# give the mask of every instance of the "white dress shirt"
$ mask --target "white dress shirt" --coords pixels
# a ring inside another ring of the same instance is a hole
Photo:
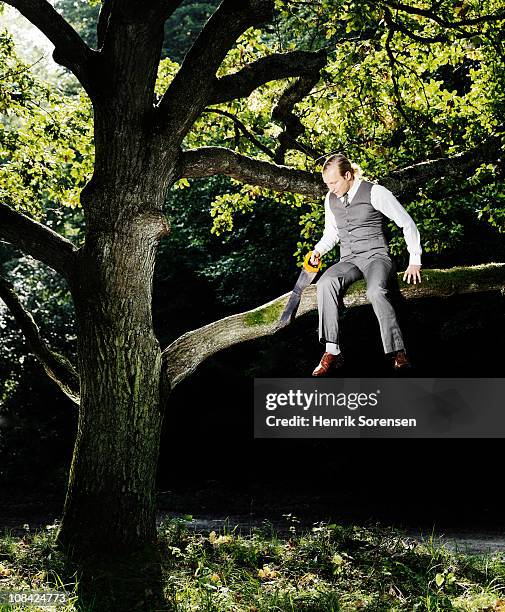
[[[409,264],[416,265],[421,265],[421,255],[420,236],[417,228],[412,218],[390,191],[382,185],[373,184],[371,191],[371,205],[402,228],[409,254]],[[331,250],[339,241],[339,234],[334,213],[331,210],[329,201],[331,192],[327,192],[325,199],[325,226],[322,238],[314,247],[314,251],[318,251],[321,256]],[[356,178],[348,192],[348,202],[351,203],[362,181]],[[343,197],[339,199],[343,201]]]

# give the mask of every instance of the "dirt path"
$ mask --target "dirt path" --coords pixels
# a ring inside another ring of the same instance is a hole
[[[405,527],[401,529],[407,538],[420,541],[427,541],[432,537],[435,545],[442,545],[455,552],[470,554],[489,554],[497,552],[505,552],[505,531],[462,530],[436,529],[430,530],[425,528]],[[189,529],[203,533],[218,532],[224,529],[228,532],[232,531],[243,534],[249,534],[255,529],[263,529],[266,533],[270,532],[284,536],[289,534],[290,522],[286,520],[261,520],[256,517],[245,515],[215,516],[193,516],[190,520],[188,515],[161,511],[158,515],[157,523],[159,527],[164,522],[173,518],[179,518]],[[291,523],[297,530],[311,528],[313,524],[306,521]]]

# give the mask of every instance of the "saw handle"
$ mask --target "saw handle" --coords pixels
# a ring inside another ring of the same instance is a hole
[[[303,264],[303,268],[308,272],[313,272],[311,273],[317,272],[320,270],[321,266],[321,260],[320,260],[318,265],[314,266],[310,264],[310,260],[312,255],[312,251],[309,251],[305,257],[304,260]]]

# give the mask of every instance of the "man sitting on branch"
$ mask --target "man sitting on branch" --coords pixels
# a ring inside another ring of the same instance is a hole
[[[334,154],[325,161],[322,172],[323,179],[329,190],[325,199],[325,228],[322,238],[315,246],[310,259],[310,265],[318,266],[323,255],[340,242],[340,261],[326,270],[317,282],[317,294],[319,317],[319,340],[326,348],[319,364],[313,371],[312,376],[321,377],[344,365],[339,343],[339,322],[345,291],[358,279],[365,278],[368,298],[378,319],[384,351],[393,357],[393,366],[396,371],[410,366],[396,314],[388,294],[388,281],[397,270],[390,256],[384,230],[386,218],[393,220],[403,231],[410,257],[409,265],[403,276],[403,281],[416,283],[421,281],[421,255],[420,236],[414,221],[390,191],[383,186],[362,179],[359,166],[350,162],[343,154]]]

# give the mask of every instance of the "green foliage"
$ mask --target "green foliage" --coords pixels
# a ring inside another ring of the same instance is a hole
[[[72,236],[78,232],[80,213],[69,213],[64,210],[78,207],[80,192],[92,174],[94,159],[92,139],[92,111],[89,99],[82,93],[77,96],[70,96],[51,91],[49,87],[31,74],[28,66],[16,56],[11,37],[5,32],[0,35],[0,63],[2,74],[0,90],[0,197],[3,202],[40,220]]]
[[[157,95],[161,97],[175,76],[179,68],[179,64],[173,61],[169,58],[165,58],[160,61],[158,72],[158,77],[155,90]]]
[[[434,540],[415,541],[394,530],[379,527],[365,528],[316,522],[312,528],[300,529],[291,516],[290,530],[268,535],[261,529],[253,529],[249,535],[240,534],[236,529],[224,529],[221,533],[211,532],[207,534],[190,532],[180,520],[163,523],[159,530],[164,554],[164,565],[169,601],[176,610],[200,609],[225,611],[266,610],[320,611],[341,610],[391,611],[464,610],[491,609],[494,605],[499,606],[505,573],[503,556],[500,552],[486,557],[452,553]]]
[[[233,219],[236,212],[240,211],[245,213],[253,211],[254,205],[254,198],[251,193],[252,190],[239,190],[233,193],[227,193],[217,196],[212,203],[211,214],[214,219],[214,223],[211,231],[217,235],[219,235],[226,231],[231,231],[233,228]]]
[[[325,47],[330,59],[314,92],[294,107],[307,129],[299,143],[323,152],[341,150],[360,163],[370,178],[377,180],[391,169],[433,157],[451,155],[479,143],[485,136],[501,130],[504,107],[504,71],[500,21],[474,25],[475,37],[462,37],[459,30],[451,30],[426,17],[398,12],[395,23],[422,38],[413,40],[400,31],[391,32],[386,19],[388,9],[386,3],[360,3],[322,0],[309,4],[278,0],[276,17],[270,27],[247,30],[222,64],[218,76],[242,69],[247,63],[273,52]],[[91,110],[84,100],[58,100],[26,74],[11,87],[2,87],[0,103],[11,112],[25,112],[23,129],[14,138],[12,129],[1,143],[14,164],[3,182],[11,200],[32,209],[40,193],[53,200],[76,206],[78,194],[91,171],[92,157],[89,121]],[[469,212],[502,232],[504,191],[499,168],[493,167],[480,185],[444,188],[442,179],[422,188],[409,206],[422,230],[424,252],[440,254],[465,241]],[[174,50],[161,64],[157,92],[160,96],[176,73],[185,51],[204,21],[215,7],[216,2],[184,2],[167,22],[167,45]],[[291,79],[263,85],[248,98],[217,107],[238,116],[262,144],[273,151],[282,126],[271,120],[271,109]],[[186,139],[186,146],[225,145],[249,155],[269,160],[235,125],[230,118],[208,112],[199,119]],[[213,205],[214,232],[232,231],[235,213],[252,211],[257,191],[255,187],[242,186],[217,197]],[[302,208],[299,259],[313,244],[322,230],[321,204],[297,196],[269,194],[278,201]],[[98,5],[84,0],[59,0],[57,6],[92,45]],[[441,3],[437,16],[452,22],[501,10],[499,1],[487,0],[479,5],[465,3],[464,9],[449,2]],[[311,159],[299,151],[290,151],[286,162],[299,168],[314,169]],[[405,246],[393,227],[393,253],[405,253]],[[443,34],[448,41],[429,44],[421,40]],[[2,44],[4,62],[8,44],[4,38]],[[57,151],[56,140],[66,142]],[[39,115],[34,112],[35,104],[41,107]],[[49,113],[57,126],[51,125]]]
[[[297,48],[327,48],[329,61],[315,90],[294,108],[307,130],[300,143],[322,152],[342,151],[361,165],[370,179],[377,180],[393,169],[432,158],[450,156],[479,144],[486,137],[503,131],[504,75],[505,74],[500,21],[484,23],[473,29],[479,36],[465,38],[425,17],[406,15],[397,19],[421,38],[444,34],[448,41],[431,44],[410,39],[401,32],[390,33],[384,18],[387,5],[383,3],[362,3],[321,1],[303,5],[288,0],[276,2],[280,16],[268,32],[252,29],[244,34],[224,62],[220,74],[237,71],[247,63],[269,53]],[[502,169],[486,166],[487,177],[479,169],[467,184],[456,185],[441,178],[422,187],[407,207],[420,226],[425,253],[441,254],[461,245],[480,219],[484,219],[499,231],[504,230]],[[244,100],[238,100],[216,107],[236,115],[263,145],[273,151],[282,126],[271,120],[271,110],[284,89],[293,79],[265,84]],[[204,145],[227,145],[242,153],[269,160],[268,156],[238,130],[230,118],[210,113],[198,120],[185,142],[189,148]],[[252,210],[254,188],[245,186],[233,193],[220,195],[214,203],[214,232],[232,231],[234,214]],[[322,228],[321,202],[299,201],[303,208],[301,238],[297,254],[300,258],[317,240]],[[499,3],[488,0],[478,6],[465,5],[465,19],[500,10]],[[298,151],[288,153],[287,163],[299,168],[315,169],[311,159]],[[457,20],[460,11],[445,2],[440,14],[449,20]],[[405,245],[393,227],[393,253],[405,253]],[[285,196],[276,194],[275,199],[283,203]],[[318,35],[309,36],[317,27]]]

